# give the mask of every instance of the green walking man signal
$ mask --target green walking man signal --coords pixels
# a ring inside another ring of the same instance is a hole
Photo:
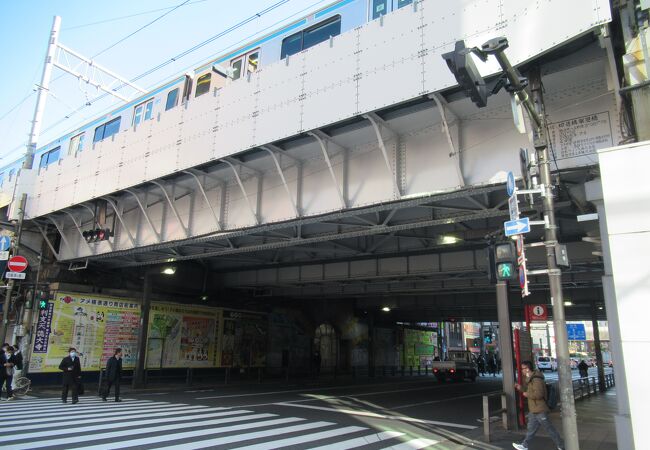
[[[496,277],[498,281],[509,280],[514,280],[518,278],[517,267],[517,256],[515,244],[511,241],[506,241],[504,242],[499,242],[494,245],[495,267]]]
[[[37,300],[38,310],[46,310],[48,307],[48,293],[45,291],[39,291],[38,293]]]

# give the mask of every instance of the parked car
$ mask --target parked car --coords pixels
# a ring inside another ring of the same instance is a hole
[[[557,371],[557,362],[555,359],[548,356],[538,356],[536,359],[536,364],[537,368],[541,371],[549,370],[550,371]]]

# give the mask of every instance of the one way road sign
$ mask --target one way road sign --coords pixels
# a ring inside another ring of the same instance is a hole
[[[530,225],[529,218],[525,217],[520,219],[508,221],[504,223],[505,236],[511,236],[520,234],[529,233],[530,231]]]

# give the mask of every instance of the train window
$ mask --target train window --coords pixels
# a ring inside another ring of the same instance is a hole
[[[71,138],[68,151],[68,155],[75,155],[83,150],[84,137],[84,133],[81,133]]]
[[[372,19],[375,19],[383,15],[387,14],[388,5],[387,4],[388,0],[372,0]]]
[[[295,54],[327,40],[333,36],[339,35],[341,31],[341,16],[335,16],[312,27],[294,34],[286,38],[282,41],[281,54],[281,60],[289,55]]]
[[[412,3],[413,0],[397,0],[397,8],[401,8],[408,5]]]
[[[231,62],[231,67],[233,70],[232,79],[235,80],[240,78],[242,74],[242,70],[243,58],[239,57]]]
[[[11,181],[14,175],[15,175],[16,169],[13,168],[9,170],[8,177],[8,181]]]
[[[57,161],[58,161],[60,153],[60,146],[59,146],[47,152],[42,155],[40,161],[39,168],[43,168]]]
[[[110,137],[118,133],[120,128],[121,116],[114,119],[101,125],[96,128],[94,133],[93,142],[98,142]]]
[[[165,111],[169,110],[173,108],[177,105],[179,89],[177,88],[168,93],[166,103]]]
[[[302,50],[302,32],[299,32],[286,38],[282,41],[281,54],[281,60],[288,56],[298,53]]]
[[[208,92],[210,88],[211,74],[212,73],[206,73],[198,78],[196,86],[195,97],[197,97],[204,94]]]
[[[133,120],[133,125],[138,125],[143,121],[151,119],[152,115],[153,107],[153,98],[146,101],[134,107],[134,111]]]
[[[340,34],[341,30],[341,23],[340,16],[336,16],[328,21],[324,22],[304,31],[303,40],[303,49],[306,49],[325,41],[332,37]]]
[[[250,73],[254,72],[258,69],[259,63],[259,52],[258,50],[247,54],[247,72]]]

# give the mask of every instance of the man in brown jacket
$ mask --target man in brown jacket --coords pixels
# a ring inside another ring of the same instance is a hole
[[[550,421],[548,417],[549,408],[546,402],[547,392],[543,374],[538,370],[533,370],[533,365],[531,361],[523,361],[521,367],[524,379],[523,386],[516,384],[515,388],[523,393],[523,396],[527,398],[529,413],[528,411],[527,420],[528,424],[526,437],[521,444],[513,443],[513,447],[518,450],[526,450],[529,444],[541,425],[545,429],[559,450],[563,450],[564,448],[561,437]]]

